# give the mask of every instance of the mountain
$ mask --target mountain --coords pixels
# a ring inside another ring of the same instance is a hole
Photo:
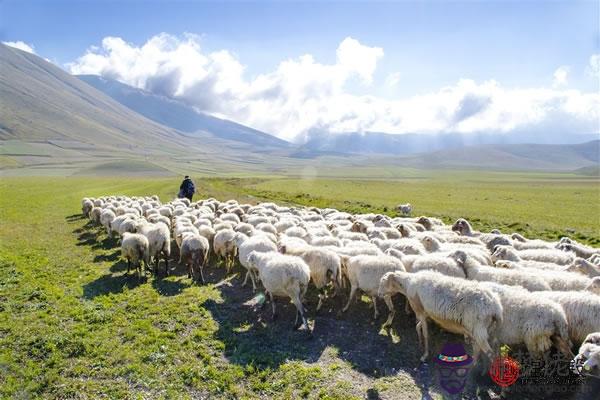
[[[231,121],[217,118],[197,111],[183,103],[173,99],[153,94],[147,91],[135,88],[114,80],[94,75],[79,75],[78,78],[134,111],[156,122],[183,132],[194,134],[199,132],[211,134],[219,138],[246,143],[256,146],[278,148],[290,148],[291,144],[273,136]]]
[[[401,157],[396,161],[402,165],[417,168],[450,169],[471,168],[494,170],[510,170],[569,171],[575,170],[584,171],[592,170],[600,164],[600,140],[590,141],[590,142],[572,145],[522,144],[492,145],[472,146]]]
[[[454,133],[432,134],[392,134],[375,132],[355,133],[339,133],[335,134],[316,132],[308,135],[301,146],[307,151],[331,152],[365,154],[382,154],[401,155],[421,153],[467,146],[494,144],[525,144],[529,143],[546,144],[570,144],[587,142],[598,138],[598,134],[547,134],[543,136],[522,132],[507,134],[462,134]]]
[[[264,143],[280,144],[283,148],[286,143],[257,132],[257,145],[235,140],[229,140],[207,131],[197,131],[191,134],[158,123],[128,108],[81,80],[35,55],[0,44],[0,170],[23,168],[38,171],[55,171],[59,174],[70,174],[89,169],[105,174],[127,171],[143,174],[145,164],[148,171],[167,170],[163,173],[201,172],[207,174],[234,171],[264,172],[275,171],[295,166],[298,162],[288,157],[285,153],[264,155],[270,150]],[[237,134],[251,135],[252,131],[224,121],[221,127],[232,126]]]

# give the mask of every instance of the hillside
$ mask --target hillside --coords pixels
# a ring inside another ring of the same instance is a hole
[[[598,135],[588,134],[578,134],[548,133],[542,136],[534,133],[520,132],[513,134],[474,133],[470,134],[449,133],[431,134],[392,134],[376,132],[356,133],[358,132],[332,134],[326,132],[322,133],[314,133],[307,136],[301,147],[307,151],[329,152],[362,154],[403,155],[431,152],[441,150],[454,149],[469,146],[536,143],[541,144],[570,144],[587,142],[598,138]]]
[[[293,166],[298,163],[284,154],[264,156],[271,149],[259,140],[260,145],[225,139],[203,130],[188,134],[153,121],[126,107],[88,84],[35,55],[0,44],[0,96],[2,100],[0,107],[0,168],[3,174],[45,174],[70,175],[82,170],[105,174],[126,173],[129,165],[135,174],[139,174],[139,162],[154,164],[148,173],[157,170],[173,173],[193,172],[205,174],[222,173],[233,171],[264,172],[263,173]],[[257,131],[257,136],[271,139],[272,143],[285,147],[286,143]],[[223,121],[221,134],[229,122]],[[248,128],[243,134],[250,135]],[[123,162],[132,160],[138,163]]]
[[[585,143],[572,145],[521,144],[471,146],[403,157],[398,161],[403,165],[418,168],[482,168],[492,170],[523,170],[568,171],[581,168],[597,166],[600,161],[600,140],[596,140]]]
[[[196,111],[190,107],[176,100],[156,95],[146,91],[129,86],[115,80],[93,75],[79,75],[80,79],[134,111],[156,122],[183,132],[194,134],[207,133],[219,138],[246,143],[251,145],[278,148],[287,148],[291,146],[288,142],[267,134],[231,121],[221,119]]]

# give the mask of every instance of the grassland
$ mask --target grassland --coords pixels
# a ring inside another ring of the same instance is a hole
[[[209,268],[206,287],[191,284],[180,265],[171,277],[140,279],[127,275],[114,241],[79,217],[79,198],[111,193],[133,195],[159,194],[163,202],[174,197],[179,183],[170,178],[3,178],[0,183],[0,398],[276,398],[349,399],[354,398],[413,399],[427,393],[439,398],[430,376],[416,370],[418,355],[413,317],[399,317],[390,332],[379,332],[379,322],[370,322],[371,311],[365,301],[357,305],[350,316],[338,316],[341,298],[327,306],[321,314],[309,313],[316,334],[313,340],[289,329],[294,313],[291,307],[282,305],[280,320],[271,322],[268,311],[253,310],[253,292],[240,288],[240,278],[226,279],[221,268]],[[497,175],[495,185],[487,182],[491,177],[446,176],[430,182],[425,175],[388,182],[281,179],[197,179],[201,195],[255,201],[263,197],[275,201],[334,206],[353,211],[384,211],[399,201],[411,201],[419,214],[431,213],[449,218],[465,216],[475,219],[476,228],[498,225],[549,237],[562,233],[568,226],[589,243],[597,243],[599,234],[598,181],[554,176],[513,176]],[[437,329],[432,334],[437,344],[449,338]],[[315,310],[315,295],[309,292],[309,310]]]

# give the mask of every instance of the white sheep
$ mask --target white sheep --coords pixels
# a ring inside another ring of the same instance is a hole
[[[240,264],[247,270],[245,278],[242,284],[244,287],[247,283],[248,277],[250,277],[254,291],[256,291],[256,285],[254,273],[255,272],[248,260],[249,254],[254,251],[259,252],[273,252],[277,251],[277,246],[268,238],[259,234],[254,236],[249,237],[239,232],[233,236],[233,243],[236,245]]]
[[[220,259],[224,259],[227,272],[229,272],[233,266],[235,257],[237,254],[237,248],[233,240],[236,232],[231,229],[223,229],[217,231],[214,237],[213,242],[213,250],[216,256]]]
[[[417,333],[424,350],[421,361],[425,361],[429,353],[428,319],[433,320],[443,328],[450,332],[470,337],[474,342],[474,358],[478,358],[480,351],[491,357],[493,353],[489,340],[496,326],[502,324],[503,310],[500,300],[492,291],[481,286],[477,283],[458,278],[448,277],[434,271],[422,271],[417,273],[397,272],[386,273],[381,279],[378,294],[386,299],[391,299],[392,295],[399,292],[405,296],[416,315],[418,322],[416,326]]]
[[[597,295],[600,295],[600,277],[593,277],[590,282],[585,288],[586,291]]]
[[[377,319],[379,313],[377,307],[377,299],[380,279],[385,273],[393,271],[405,271],[405,268],[401,261],[394,257],[383,255],[374,256],[366,255],[360,255],[349,258],[345,257],[342,258],[344,274],[350,283],[351,287],[350,294],[347,303],[341,312],[346,312],[355,297],[357,290],[361,290],[367,294],[372,300],[374,312],[374,319]],[[394,312],[391,302],[386,302],[390,312]]]
[[[449,254],[450,253],[457,250],[461,250],[481,264],[486,265],[492,265],[492,261],[484,247],[480,247],[459,245],[452,243],[446,243],[442,244],[439,240],[432,235],[428,234],[422,236],[420,240],[427,252],[436,252]]]
[[[280,253],[294,255],[300,257],[306,262],[310,269],[311,279],[316,288],[319,290],[318,303],[316,310],[319,311],[326,297],[325,290],[325,286],[332,282],[337,289],[341,284],[341,259],[339,255],[332,251],[327,249],[306,245],[300,245],[296,242],[284,240],[278,245]]]
[[[464,271],[466,277],[470,280],[495,282],[511,286],[521,286],[526,289],[532,291],[550,290],[551,288],[549,284],[541,278],[534,274],[526,271],[518,270],[501,269],[480,265],[463,251],[459,250],[450,255]]]
[[[111,210],[107,209],[105,209],[101,212],[100,217],[100,222],[103,227],[104,227],[109,237],[112,237],[111,223],[116,217],[115,213]]]
[[[569,326],[569,335],[571,340],[575,343],[582,343],[589,333],[600,331],[600,297],[586,292],[566,291],[545,291],[541,292],[536,292],[535,295],[554,301],[560,304],[565,312]]]
[[[584,290],[591,282],[590,278],[583,276],[580,274],[569,272],[562,270],[552,270],[538,269],[527,267],[520,265],[524,262],[516,262],[504,260],[500,260],[496,262],[496,266],[500,268],[506,268],[520,271],[523,273],[535,274],[537,277],[542,279],[550,286],[551,290],[563,291],[576,290]]]
[[[481,286],[491,290],[499,296],[503,309],[503,323],[497,326],[494,335],[496,341],[503,345],[516,345],[524,343],[530,353],[536,357],[542,356],[553,344],[569,358],[573,357],[569,335],[567,318],[561,306],[557,303],[521,288],[513,286],[507,286],[491,282],[482,282]]]
[[[89,199],[83,199],[82,202],[82,213],[84,217],[89,217],[89,215],[91,211],[94,207],[94,202]]]
[[[572,242],[574,243],[559,243],[557,246],[558,249],[569,252],[573,252],[576,256],[581,258],[588,259],[593,256],[596,255],[596,256],[600,255],[600,249],[597,249],[590,247],[582,245],[583,244]]]
[[[396,208],[396,209],[400,214],[405,215],[410,215],[412,212],[412,205],[409,203],[405,203],[407,204],[399,204]]]
[[[199,279],[202,284],[204,284],[203,269],[208,258],[209,250],[209,241],[204,237],[191,232],[184,232],[180,234],[181,238],[180,255],[179,263],[182,264],[182,263],[188,267],[188,278]]]
[[[127,273],[129,273],[131,264],[133,262],[135,267],[137,263],[138,274],[140,274],[142,270],[142,261],[148,268],[150,260],[149,244],[148,240],[144,235],[126,232],[123,235],[121,245],[121,256],[127,259]]]
[[[136,232],[142,234],[148,238],[150,257],[153,257],[155,262],[155,272],[158,274],[160,260],[160,256],[163,256],[165,263],[165,272],[167,276],[169,274],[168,259],[170,256],[170,250],[171,238],[169,229],[162,223],[153,224],[143,220],[137,222]]]
[[[250,267],[258,271],[259,277],[269,295],[272,306],[273,319],[276,317],[276,308],[273,296],[289,297],[297,309],[296,318],[294,329],[297,329],[300,325],[297,320],[299,315],[307,331],[311,332],[304,314],[305,310],[302,301],[308,286],[310,278],[310,270],[308,266],[301,258],[293,256],[282,255],[276,252],[265,253],[253,251],[248,256],[248,260]]]
[[[551,263],[565,266],[571,264],[574,260],[576,256],[572,253],[566,253],[562,251],[554,249],[531,249],[519,251],[508,246],[498,245],[494,250],[494,256],[501,259],[508,259],[512,261],[534,261],[546,263]]]
[[[585,259],[578,257],[573,262],[566,270],[570,272],[575,272],[583,274],[591,278],[598,276],[600,276],[600,267]]]

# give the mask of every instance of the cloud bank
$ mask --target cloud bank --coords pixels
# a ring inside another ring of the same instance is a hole
[[[469,79],[460,79],[454,84],[434,92],[391,100],[375,96],[353,94],[349,88],[350,84],[368,87],[374,83],[378,63],[384,56],[384,49],[366,45],[351,37],[345,38],[337,47],[335,64],[322,64],[309,54],[282,61],[274,70],[249,79],[244,74],[245,67],[231,51],[205,52],[198,36],[189,34],[179,37],[163,33],[153,37],[141,46],[136,46],[116,37],[105,37],[100,47],[92,47],[82,56],[67,66],[71,73],[100,75],[159,94],[180,99],[198,110],[235,121],[289,140],[300,140],[312,131],[342,132],[439,133],[507,132],[525,130],[544,130],[557,124],[568,133],[597,133],[600,114],[600,94],[568,89],[568,67],[558,67],[548,88],[508,88],[493,80],[479,82]],[[401,84],[400,71],[385,78],[385,84],[391,87]],[[590,60],[590,73],[597,73],[598,60],[594,58]]]

